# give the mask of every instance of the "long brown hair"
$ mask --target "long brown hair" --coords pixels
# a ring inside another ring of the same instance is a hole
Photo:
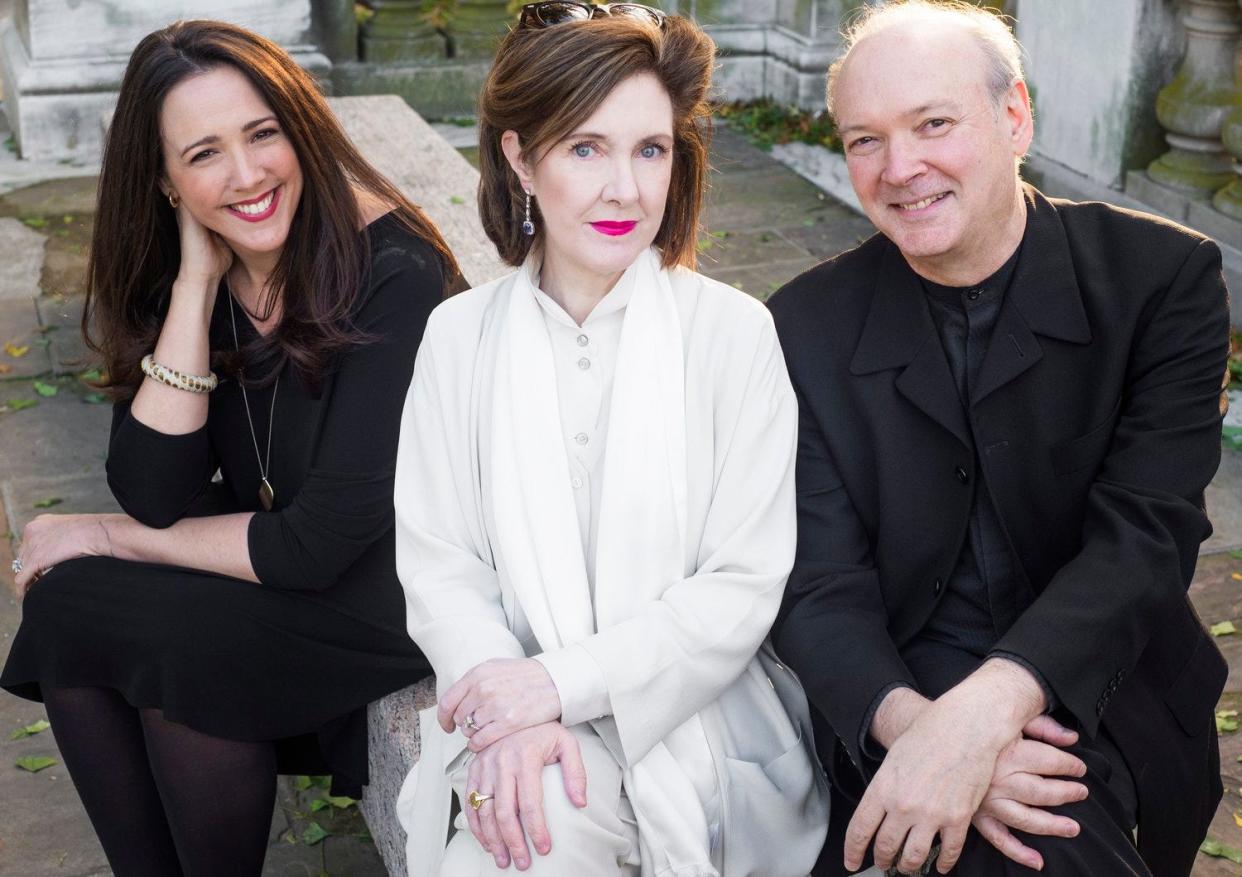
[[[458,267],[442,236],[423,212],[362,158],[328,107],[312,78],[278,45],[249,31],[221,21],[180,21],[144,37],[129,59],[104,149],[93,240],[89,256],[83,331],[89,346],[102,356],[109,387],[117,399],[132,396],[143,378],[138,362],[155,348],[181,261],[177,219],[158,186],[164,170],[160,130],[160,113],[167,93],[184,79],[226,65],[242,73],[272,109],[300,164],[304,182],[302,195],[268,289],[281,293],[282,314],[276,327],[242,351],[241,361],[260,365],[246,374],[256,384],[270,381],[289,360],[311,387],[317,385],[334,354],[365,339],[351,323],[367,269],[368,243],[355,190],[364,192],[393,207],[392,215],[437,252],[446,284],[458,275]]]
[[[479,209],[484,229],[506,262],[519,266],[532,247],[542,243],[542,224],[536,216],[534,237],[521,233],[526,199],[520,181],[503,154],[500,138],[507,129],[518,133],[523,157],[535,164],[545,151],[585,121],[621,82],[638,73],[653,73],[670,96],[673,108],[673,168],[665,214],[653,244],[662,250],[662,264],[694,267],[702,202],[709,170],[710,106],[707,99],[716,47],[695,23],[670,15],[661,26],[631,17],[612,16],[539,27],[515,27],[502,42],[479,98],[480,154]]]

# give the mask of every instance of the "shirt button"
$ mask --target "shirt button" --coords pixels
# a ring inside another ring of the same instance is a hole
[[[574,476],[571,481],[572,487],[575,489],[580,489],[583,485],[583,481],[581,478]]]
[[[591,363],[588,357],[581,357],[577,363],[578,367],[582,370],[587,370],[591,367]]]
[[[587,346],[589,342],[588,336],[584,334],[577,335],[576,341],[578,346],[583,347]]]
[[[963,484],[968,484],[969,478],[968,474],[964,468],[958,465],[955,469],[955,474],[958,480]]]
[[[970,301],[974,301],[978,300],[981,296],[983,291],[978,288],[973,288],[967,293],[967,297]]]
[[[933,592],[934,590],[934,595],[938,596],[943,589],[943,581],[940,577],[934,580]]]
[[[585,445],[588,443],[589,439],[588,435],[584,432],[580,432],[574,436],[574,441],[580,445]]]

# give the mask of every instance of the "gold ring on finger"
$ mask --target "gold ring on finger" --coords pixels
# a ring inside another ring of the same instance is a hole
[[[477,791],[473,790],[468,793],[467,802],[471,808],[477,812],[483,805],[487,801],[493,799],[494,796],[490,794],[481,794]]]

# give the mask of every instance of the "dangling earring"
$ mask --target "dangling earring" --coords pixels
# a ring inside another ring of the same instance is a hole
[[[167,197],[170,205],[174,210],[178,207],[179,201],[178,197],[174,191],[169,190]]]
[[[526,189],[525,210],[525,219],[522,225],[522,231],[527,236],[532,236],[535,232],[535,227],[531,219],[531,200],[532,196],[530,191]]]

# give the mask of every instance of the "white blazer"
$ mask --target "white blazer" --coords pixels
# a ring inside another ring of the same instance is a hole
[[[797,441],[797,406],[771,319],[763,305],[745,294],[687,269],[666,272],[680,318],[685,362],[687,521],[684,578],[670,584],[641,624],[627,623],[629,644],[619,649],[615,630],[606,647],[592,653],[592,638],[581,641],[606,679],[613,715],[590,721],[624,770],[674,731],[697,716],[719,794],[720,830],[711,847],[712,864],[723,876],[808,874],[827,832],[827,789],[814,750],[805,698],[794,676],[774,659],[765,642],[794,559],[796,528],[794,465]],[[432,314],[425,331],[403,415],[395,485],[397,568],[406,594],[408,630],[436,670],[439,694],[485,659],[541,654],[521,603],[494,560],[489,480],[492,384],[500,327],[516,273],[447,299]],[[436,874],[445,842],[450,805],[449,766],[463,755],[466,739],[440,731],[433,708],[420,715],[423,755],[403,788],[397,809],[409,836],[407,851],[410,875]]]

